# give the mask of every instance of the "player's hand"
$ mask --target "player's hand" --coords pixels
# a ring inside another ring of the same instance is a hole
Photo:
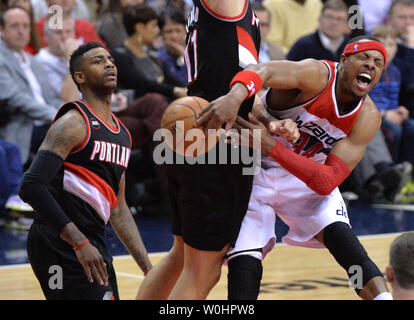
[[[87,244],[75,251],[76,256],[83,267],[90,283],[93,283],[93,276],[97,280],[100,285],[108,286],[108,277],[107,266],[102,256],[98,250],[91,243],[87,243]]]
[[[204,129],[212,129],[219,130],[225,122],[226,124],[225,130],[228,131],[231,129],[236,120],[238,111],[241,103],[234,99],[229,95],[225,95],[213,101],[206,107],[202,109],[198,116],[194,125],[194,127],[198,127],[204,125]]]
[[[297,125],[293,120],[289,119],[281,119],[283,120],[278,120],[272,121],[269,123],[268,128],[269,129],[271,133],[278,135],[285,139],[289,142],[293,144],[299,139],[300,135],[300,133],[297,127]]]
[[[241,132],[241,136],[236,136],[234,132],[230,133],[231,141],[232,144],[247,145],[256,149],[260,146],[260,151],[267,153],[271,151],[276,142],[274,136],[273,138],[272,133],[279,135],[286,139],[292,143],[296,142],[300,136],[299,130],[297,128],[296,123],[289,119],[271,121],[269,124],[269,128],[262,122],[257,119],[252,113],[249,113],[249,122],[240,117],[238,117],[234,126]],[[246,143],[245,134],[241,129],[248,129],[248,143]]]
[[[249,113],[249,122],[239,116],[237,118],[234,128],[238,129],[238,132],[230,131],[228,135],[231,139],[225,142],[237,145],[249,146],[259,151],[267,153],[271,151],[276,142],[275,138],[271,134],[268,128],[261,122],[254,117],[252,113]]]

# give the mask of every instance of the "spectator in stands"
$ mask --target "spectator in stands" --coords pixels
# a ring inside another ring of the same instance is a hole
[[[382,128],[390,135],[391,139],[389,146],[395,161],[408,161],[414,165],[414,152],[412,145],[414,138],[414,119],[410,118],[409,111],[405,106],[399,104],[399,94],[401,83],[401,74],[398,68],[393,64],[393,60],[397,51],[397,33],[391,26],[381,25],[373,30],[372,35],[380,39],[383,43],[387,50],[387,62],[380,80],[376,86],[371,92],[370,95],[377,107],[381,112],[383,120],[382,123]]]
[[[36,28],[35,20],[33,11],[32,6],[30,0],[9,0],[8,2],[8,6],[19,6],[23,8],[29,13],[30,19],[30,40],[29,44],[25,47],[25,51],[33,55],[37,54],[39,51],[42,45],[41,40]]]
[[[316,30],[318,25],[318,18],[322,8],[322,4],[321,0],[266,0],[262,3],[267,7],[271,13],[271,25],[268,40],[281,46],[285,53],[289,51],[291,47],[299,38]]]
[[[105,45],[105,43],[99,37],[96,32],[95,28],[93,24],[87,20],[75,19],[75,37],[79,40],[81,44],[89,42],[99,42]],[[56,20],[53,12],[48,14],[39,20],[36,25],[37,25],[38,32],[42,40],[43,46],[47,46],[46,40],[44,36],[44,23],[51,23],[54,27],[59,28],[59,26],[55,26],[57,20]],[[48,0],[50,5],[57,5],[62,7],[63,19],[67,17],[72,15],[73,10],[75,2],[75,0]]]
[[[41,63],[46,71],[55,98],[65,101],[71,101],[76,100],[81,96],[69,72],[69,61],[71,53],[78,48],[80,44],[78,40],[75,39],[75,21],[72,17],[68,16],[63,19],[61,29],[51,29],[48,24],[44,24],[44,30],[45,38],[48,42],[48,46],[40,50],[39,54],[34,58],[40,63]]]
[[[20,211],[33,211],[33,209],[27,204],[22,201],[18,195],[19,188],[23,175],[23,168],[19,148],[14,144],[1,139],[0,140],[0,214],[4,208],[6,209]]]
[[[142,4],[145,3],[145,0],[108,0],[106,4],[102,9],[95,24],[96,28],[98,34],[101,38],[111,50],[117,46],[123,45],[128,36],[124,27],[122,19],[122,11],[126,6]]]
[[[10,117],[10,121],[2,128],[0,128],[0,138],[13,143],[17,144],[20,150],[23,164],[27,162],[29,158],[30,144],[35,121],[42,123],[50,124],[54,117],[58,108],[62,105],[62,101],[58,99],[54,99],[51,87],[49,86],[47,77],[42,66],[37,63],[31,55],[27,54],[24,50],[30,39],[30,18],[28,13],[23,9],[19,7],[10,7],[1,13],[0,18],[0,30],[1,34],[0,53],[0,100],[7,101],[6,108],[6,112]]]
[[[121,119],[131,131],[133,138],[136,142],[140,141],[150,147],[151,153],[158,142],[153,142],[152,135],[160,126],[160,121],[163,113],[168,105],[168,102],[176,98],[186,96],[187,90],[180,81],[173,76],[163,62],[156,57],[156,52],[152,51],[154,39],[159,35],[158,16],[154,10],[146,4],[134,6],[128,6],[123,13],[123,21],[128,37],[123,46],[116,47],[112,52],[117,64],[120,89],[133,89],[140,108],[136,107],[132,109],[130,105],[126,111],[119,113]],[[152,161],[164,198],[167,198],[167,184],[165,166],[155,165]],[[141,132],[142,125],[150,130]],[[130,129],[135,127],[135,132]]]
[[[393,63],[397,66],[401,73],[402,79],[400,91],[399,104],[406,106],[411,112],[410,117],[414,116],[414,66],[414,0],[394,0],[391,5],[387,17],[387,24],[391,25],[398,33],[398,49]]]
[[[147,93],[155,92],[162,94],[170,100],[186,95],[187,90],[169,71],[165,65],[158,58],[151,49],[153,46],[153,41],[159,35],[158,17],[155,11],[147,5],[128,6],[123,15],[123,20],[128,36],[123,46],[116,47],[112,53],[117,63],[119,74],[119,86],[123,89],[135,89],[135,97],[139,97]]]
[[[156,11],[159,16],[170,15],[171,13],[172,12],[179,11],[186,17],[188,17],[192,7],[192,0],[146,0],[147,4]]]
[[[85,0],[64,0],[61,5],[64,7],[68,5],[73,7],[71,11],[71,15],[74,19],[85,20],[90,21],[90,13],[88,8],[84,1]],[[49,10],[51,6],[56,4],[54,0],[31,0],[34,11],[34,15],[35,21],[39,20],[50,13]]]
[[[346,35],[347,29],[348,6],[341,0],[328,0],[323,6],[319,19],[319,25],[316,31],[299,39],[292,47],[288,53],[287,60],[295,61],[299,61],[307,58],[322,59],[339,62],[340,57],[349,39],[350,38]]]
[[[187,77],[186,68],[184,62],[185,41],[186,33],[186,19],[180,11],[176,11],[174,12],[170,12],[168,16],[161,17],[159,21],[159,26],[163,40],[163,46],[158,49],[159,58],[163,61],[171,74],[181,82],[181,86],[185,87],[187,84]]]
[[[271,20],[271,15],[268,9],[264,7],[262,3],[258,2],[252,2],[252,9],[260,22],[261,42],[260,50],[259,55],[259,63],[266,62],[272,60],[281,60],[285,59],[285,55],[281,47],[274,43],[268,40],[268,35],[270,30]]]
[[[386,276],[387,280],[391,285],[393,297],[394,300],[414,300],[414,231],[406,232],[400,235],[391,243],[389,254],[389,264],[386,268]]]

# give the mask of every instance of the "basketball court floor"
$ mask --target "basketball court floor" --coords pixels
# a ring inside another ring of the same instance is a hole
[[[337,264],[326,249],[311,249],[287,246],[278,242],[277,246],[266,258],[264,262],[264,270],[259,299],[264,300],[358,300],[354,290],[349,288],[347,274]],[[414,205],[367,205],[352,203],[347,207],[353,229],[361,240],[371,258],[376,262],[383,272],[388,263],[388,250],[393,239],[402,232],[414,230]],[[0,300],[44,300],[42,292],[27,260],[26,245],[27,232],[12,230],[0,226]],[[114,256],[114,262],[119,288],[120,298],[126,300],[134,299],[143,277],[142,273],[115,236],[112,230],[108,225],[106,240]],[[170,232],[169,217],[156,217],[142,216],[138,214],[135,218],[153,264],[157,263],[171,247],[173,238]],[[207,299],[225,300],[227,296],[227,267],[223,266],[221,279],[218,284],[209,295]],[[279,220],[276,226],[278,241],[287,232],[287,227]]]

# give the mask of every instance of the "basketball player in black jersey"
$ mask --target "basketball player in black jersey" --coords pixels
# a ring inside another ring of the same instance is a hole
[[[19,195],[35,209],[37,216],[29,232],[27,243],[28,257],[34,272],[39,281],[46,299],[119,299],[116,279],[111,256],[101,236],[104,232],[105,224],[109,221],[123,244],[145,274],[152,268],[151,264],[137,228],[125,200],[125,173],[130,155],[131,139],[128,130],[111,112],[111,95],[117,84],[117,69],[111,56],[101,44],[92,42],[81,46],[71,55],[70,68],[72,76],[83,96],[83,100],[69,102],[60,108],[31,166],[24,176]]]
[[[168,167],[169,192],[174,212],[173,232],[175,237],[173,247],[165,258],[152,269],[144,280],[138,292],[137,299],[205,299],[220,277],[221,267],[228,248],[234,244],[247,208],[252,186],[252,176],[242,174],[243,165],[231,164],[229,160],[227,165],[219,164],[172,165]],[[194,5],[189,19],[185,57],[188,82],[188,95],[202,97],[210,102],[228,92],[230,83],[235,74],[244,69],[248,64],[256,63],[260,44],[260,33],[257,19],[252,11],[248,0],[193,0]],[[253,105],[253,97],[242,104],[239,110],[232,110],[234,119],[239,115],[246,118]]]

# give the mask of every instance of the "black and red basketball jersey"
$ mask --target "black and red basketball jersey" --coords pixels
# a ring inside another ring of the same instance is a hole
[[[188,88],[188,95],[199,96],[209,101],[213,100],[227,93],[232,79],[236,73],[242,70],[248,65],[257,63],[260,49],[260,36],[259,23],[251,9],[250,1],[246,0],[243,12],[237,17],[225,17],[215,12],[206,4],[205,0],[193,0],[194,5],[188,21],[185,57],[185,62],[187,70]],[[239,114],[245,117],[251,109],[253,98],[241,106]]]
[[[120,181],[128,165],[132,143],[130,134],[128,130],[117,117],[112,114],[112,118],[117,126],[113,127],[102,119],[85,101],[80,100],[64,104],[58,112],[54,121],[74,107],[83,115],[87,128],[87,134],[82,144],[73,150],[66,159],[63,166],[58,175],[51,183],[51,191],[66,214],[82,232],[101,233],[110,217],[110,210],[116,204]]]

